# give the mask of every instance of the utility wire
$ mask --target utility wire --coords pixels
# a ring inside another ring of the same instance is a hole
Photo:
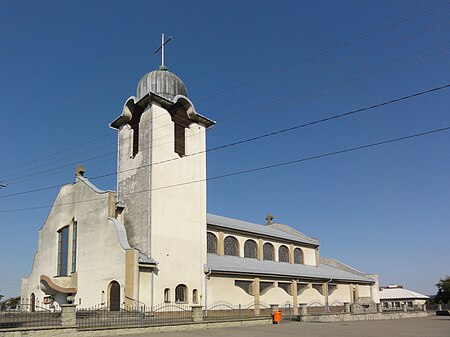
[[[226,144],[193,153],[184,157],[178,157],[165,160],[158,162],[140,166],[138,167],[109,173],[97,176],[91,177],[90,180],[98,179],[144,168],[181,159],[187,157],[197,155],[243,144],[285,133],[317,124],[326,122],[356,114],[388,105],[396,103],[445,89],[450,87],[450,84],[446,84],[441,86],[408,95],[380,103],[339,114],[309,122],[300,124],[287,128],[282,129],[272,132]],[[67,184],[59,184],[40,188],[26,191],[18,192],[0,196],[0,198],[4,198],[37,192],[51,189],[63,186]]]
[[[349,40],[332,48],[325,50],[303,59],[298,60],[289,64],[275,69],[269,72],[267,72],[249,80],[240,83],[211,95],[201,98],[199,101],[207,100],[246,85],[264,78],[270,75],[292,67],[298,64],[300,64],[316,58],[330,53],[353,43],[359,41],[376,34],[421,16],[437,10],[450,4],[450,2],[448,1],[410,16],[388,25],[382,27],[376,30]],[[0,171],[0,173],[7,172],[17,168],[37,162],[70,150],[96,141],[113,134],[109,133],[97,138],[95,138],[89,141],[74,145],[64,149],[42,157],[30,161],[24,162],[15,166]]]
[[[406,57],[409,57],[440,46],[448,43],[450,41],[446,41],[445,43],[434,45],[421,50],[377,65],[347,76],[342,77],[338,79],[320,84],[308,89],[306,89],[297,94],[288,95],[283,98],[286,102],[290,98],[300,95],[303,96],[309,92],[309,94],[317,90],[322,91],[331,87],[338,86],[342,84],[338,82],[348,78],[348,83],[358,79],[355,75],[362,74],[358,77],[369,76],[386,69],[381,69],[368,74],[364,75],[368,70],[380,68],[380,67],[402,60]],[[9,185],[28,180],[27,178],[38,176],[66,167],[72,166],[80,162],[93,161],[98,162],[98,159],[107,156],[118,153],[115,151],[114,151],[92,157],[79,159],[74,162],[69,163],[56,167],[31,173],[31,174],[13,177],[8,183]],[[276,99],[265,103],[252,108],[249,108],[238,112],[234,112],[221,120],[231,119],[235,115],[239,115],[239,119],[237,122],[244,120],[242,117],[243,114],[247,114],[254,111],[261,113],[261,109],[265,109],[269,106],[279,103],[280,99]],[[155,138],[151,146],[143,147],[142,150],[145,150],[151,147],[155,148],[159,146],[167,144],[168,142],[155,145],[157,141],[168,137],[168,135]],[[227,123],[215,127],[218,128],[234,124],[235,122]],[[26,171],[48,165],[44,164],[36,167],[25,170]],[[11,174],[3,177],[6,178],[11,177]],[[63,160],[59,160],[51,162],[56,163]],[[168,124],[158,127],[158,128],[170,125]],[[331,85],[325,87],[326,83]],[[121,157],[125,154],[118,154]],[[304,98],[300,103],[306,100],[305,99]],[[104,145],[98,148],[106,147]],[[407,63],[410,61],[406,61],[403,63]],[[421,57],[426,57],[426,55]],[[396,67],[400,65],[399,63]]]
[[[157,188],[140,190],[140,191],[131,192],[122,194],[123,195],[129,195],[177,187],[197,183],[205,182],[211,180],[216,180],[240,175],[247,174],[279,167],[291,165],[327,157],[339,155],[351,152],[379,146],[429,135],[450,130],[450,126],[408,135],[377,142],[344,149],[320,154],[289,161],[282,162],[278,163],[230,173],[211,177],[202,179],[194,180],[176,184],[163,186]],[[0,213],[4,213],[26,211],[54,207],[69,205],[100,200],[104,198],[96,198],[90,199],[63,203],[56,205],[48,205],[25,208],[0,210]]]
[[[357,37],[326,50],[322,51],[310,56],[296,61],[284,66],[279,67],[258,76],[235,85],[199,100],[199,101],[203,101],[223,94],[262,79],[271,75],[290,68],[297,65],[317,58],[318,57],[323,56],[349,45],[356,42],[401,24],[403,23],[421,16],[433,11],[437,10],[450,4],[450,2],[446,2],[433,7],[418,13],[391,24],[382,27],[376,30],[363,35]]]

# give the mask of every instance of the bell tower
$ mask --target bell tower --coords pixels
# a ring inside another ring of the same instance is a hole
[[[130,245],[158,263],[158,269],[154,278],[155,304],[163,301],[164,289],[173,289],[173,294],[177,285],[184,284],[191,293],[195,289],[201,295],[204,289],[204,278],[203,267],[206,262],[206,137],[206,129],[214,125],[213,121],[197,113],[192,102],[188,99],[186,87],[181,79],[162,66],[157,70],[151,71],[142,77],[138,84],[136,96],[132,96],[125,102],[121,115],[109,125],[118,131],[118,155],[117,202],[124,208],[123,219]]]

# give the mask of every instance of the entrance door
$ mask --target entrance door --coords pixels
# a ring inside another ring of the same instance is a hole
[[[110,311],[119,311],[120,309],[120,286],[118,282],[114,281],[113,280],[110,284],[109,289],[109,307]]]

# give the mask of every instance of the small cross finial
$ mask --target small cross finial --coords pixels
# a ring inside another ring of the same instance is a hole
[[[267,222],[268,225],[273,223],[274,216],[270,213],[266,216],[265,220],[266,218]]]
[[[165,42],[164,39],[164,33],[162,33],[161,42],[161,44],[158,48],[154,53],[156,54],[160,49],[161,51],[161,63],[160,70],[167,70],[167,69],[164,64],[164,47],[172,38],[172,36],[170,36]]]

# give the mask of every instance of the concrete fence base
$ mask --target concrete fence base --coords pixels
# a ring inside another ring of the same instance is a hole
[[[0,330],[0,337],[20,337],[24,336],[29,337],[103,337],[140,334],[159,332],[194,330],[213,328],[240,326],[262,325],[271,324],[272,318],[256,318],[245,320],[208,322],[194,323],[183,323],[168,325],[141,327],[143,326],[112,327],[83,329],[72,327],[32,328],[8,329]]]
[[[412,312],[408,312],[400,311],[398,312],[381,312],[356,314],[346,313],[335,314],[309,315],[298,315],[298,320],[301,322],[336,322],[351,321],[374,320],[404,319],[409,318],[425,317],[435,314],[422,311]]]

